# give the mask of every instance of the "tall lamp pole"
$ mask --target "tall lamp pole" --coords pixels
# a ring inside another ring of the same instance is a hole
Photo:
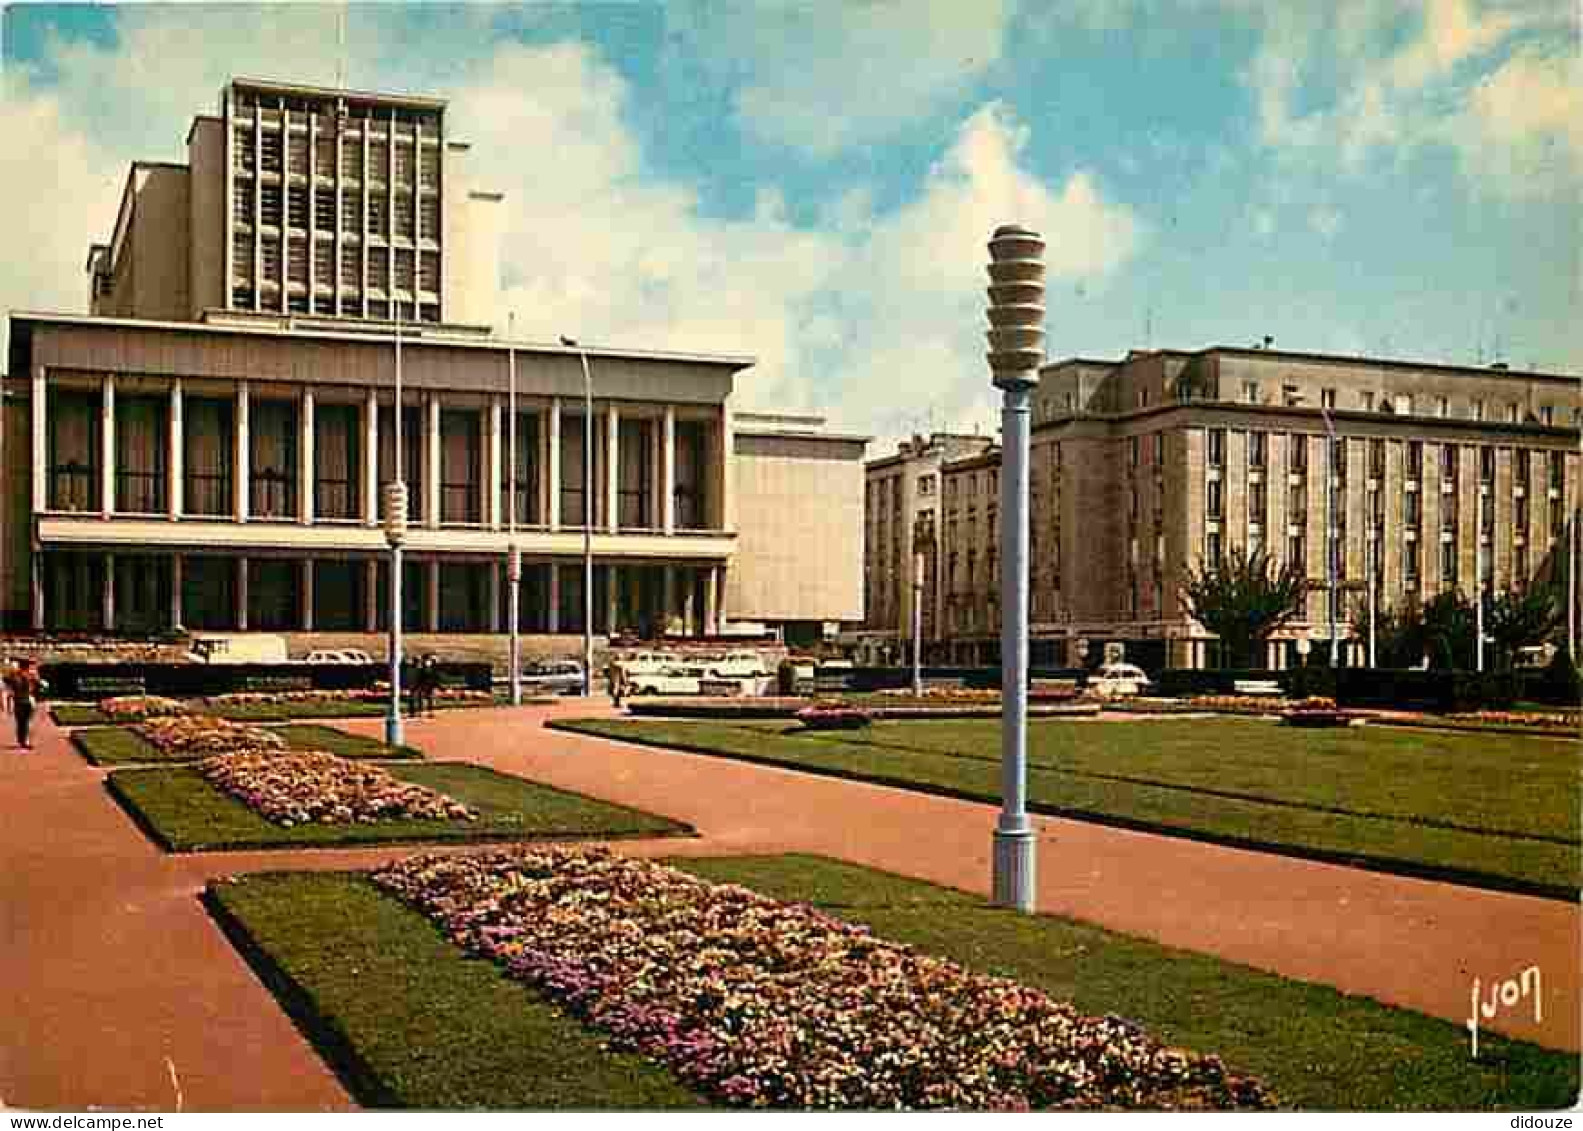
[[[1475,509],[1475,611],[1476,647],[1476,670],[1482,673],[1485,669],[1485,643],[1484,620],[1485,591],[1483,529],[1484,497],[1485,486],[1481,466],[1476,486]]]
[[[1332,669],[1338,667],[1339,643],[1338,639],[1337,558],[1336,517],[1334,493],[1337,452],[1337,439],[1328,408],[1321,403],[1321,411],[1327,435],[1325,470],[1326,476],[1326,519],[1325,530],[1328,592],[1329,648],[1329,664]]]
[[[925,563],[923,531],[921,524],[914,532],[913,544],[912,615],[911,621],[912,635],[912,693],[920,698],[923,691],[921,669],[922,621],[922,606],[925,588],[924,579]]]
[[[508,335],[513,340],[508,349],[508,455],[509,463],[508,486],[508,559],[507,563],[509,627],[510,700],[513,705],[520,705],[522,700],[520,652],[520,593],[522,569],[521,551],[516,539],[517,445],[516,367],[514,341],[514,312],[508,316]]]
[[[1368,666],[1372,669],[1377,667],[1376,650],[1376,619],[1377,585],[1376,574],[1378,549],[1377,545],[1378,529],[1372,526],[1372,521],[1367,544],[1368,558],[1368,596],[1367,600],[1368,616]]]
[[[583,537],[584,578],[583,657],[585,698],[593,694],[593,657],[592,634],[593,604],[593,564],[591,535],[593,524],[593,456],[592,390],[591,373],[587,353],[575,339],[563,336],[559,339],[565,347],[578,349],[584,380],[584,443],[583,447],[584,493]]]
[[[1015,224],[998,227],[989,243],[989,363],[993,384],[1002,391],[1001,559],[1002,771],[1002,807],[993,837],[993,899],[997,905],[1028,913],[1035,909],[1036,834],[1026,811],[1026,720],[1027,716],[1029,485],[1028,463],[1031,390],[1037,385],[1044,356],[1044,241],[1037,233]]]
[[[384,532],[390,551],[390,590],[391,600],[388,643],[390,696],[386,720],[385,734],[387,745],[402,745],[404,735],[401,711],[402,619],[403,607],[402,576],[403,569],[402,548],[407,526],[407,488],[404,479],[402,435],[403,430],[401,323],[399,303],[396,308],[395,339],[394,442],[393,479],[385,485]]]

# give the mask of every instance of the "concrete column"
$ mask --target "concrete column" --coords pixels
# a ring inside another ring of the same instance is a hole
[[[48,508],[47,386],[45,366],[36,364],[32,367],[30,404],[31,462],[31,485],[32,511],[36,516]],[[41,609],[43,603],[35,601],[35,609]]]
[[[618,594],[621,572],[615,565],[605,567],[606,582],[605,607],[605,632],[607,636],[615,634],[620,613]]]
[[[181,378],[175,378],[172,383],[170,393],[167,470],[169,478],[168,501],[169,517],[173,520],[179,519],[184,511],[184,393]]]
[[[116,392],[114,375],[106,373],[102,381],[101,478],[101,505],[103,517],[108,518],[113,514],[116,508],[115,486],[116,482],[115,472],[117,463],[116,452]]]
[[[619,451],[620,411],[616,404],[610,403],[607,410],[606,449],[606,525],[611,534],[618,531],[618,499],[620,462]]]
[[[314,585],[314,563],[312,558],[306,557],[300,561],[301,579],[299,587],[300,607],[300,623],[304,632],[315,632],[314,613],[315,600]]]
[[[704,583],[703,634],[714,635],[719,632],[717,599],[718,594],[715,582],[715,567],[708,567],[703,573]]]
[[[502,434],[503,413],[500,397],[491,397],[487,417],[487,471],[484,488],[487,493],[483,513],[490,529],[499,530],[502,525],[502,492],[503,474],[502,455],[503,451]],[[524,516],[518,515],[519,522]]]
[[[661,447],[661,473],[660,480],[662,527],[664,533],[671,534],[675,528],[675,507],[674,502],[676,467],[675,427],[676,421],[674,405],[666,405],[664,411]]]
[[[45,626],[45,610],[44,573],[43,550],[35,546],[30,554],[31,624],[34,632],[42,632]]]
[[[426,612],[427,631],[431,633],[440,632],[440,600],[441,594],[440,561],[436,558],[430,560],[426,566],[426,577],[428,596]]]
[[[552,563],[548,568],[547,625],[547,631],[551,634],[558,634],[560,630],[559,616],[560,594],[560,565]]]
[[[551,531],[559,530],[561,522],[560,512],[561,430],[561,399],[554,396],[551,400],[548,416],[545,468],[546,472],[544,479],[547,485],[547,494],[545,510],[547,525]]]
[[[299,450],[299,515],[301,523],[310,524],[314,521],[316,477],[315,472],[315,395],[311,386],[305,386],[301,392],[299,414],[300,439]]]
[[[499,634],[502,630],[503,619],[501,613],[502,585],[501,581],[502,565],[498,560],[489,564],[489,600],[488,631],[493,634]]]
[[[662,567],[662,574],[660,604],[660,618],[662,630],[668,629],[675,605],[674,595],[676,576],[676,569],[673,565],[667,564]]]
[[[103,627],[106,632],[113,632],[116,624],[115,585],[116,574],[114,554],[105,554],[101,557],[104,573],[104,582],[102,590],[102,619]]]
[[[235,493],[234,508],[236,522],[244,523],[248,520],[250,500],[250,456],[249,419],[250,393],[246,382],[239,381],[236,388],[234,451],[233,456],[233,481]]]
[[[378,578],[379,560],[371,558],[365,562],[364,601],[364,623],[366,632],[373,633],[378,631]]]
[[[441,439],[440,426],[441,408],[438,396],[430,392],[426,399],[424,440],[426,456],[423,469],[426,495],[426,524],[430,529],[439,528],[441,505]]]
[[[173,629],[184,624],[183,589],[183,575],[184,557],[180,554],[173,554],[171,558],[171,581],[170,622]]]
[[[370,388],[367,392],[364,407],[364,474],[362,515],[366,526],[377,526],[380,520],[379,509],[380,485],[378,481],[379,466],[378,398],[376,389]]]
[[[700,626],[697,619],[696,598],[696,589],[697,571],[691,567],[683,567],[680,573],[680,579],[683,585],[682,602],[682,616],[685,635],[699,634]]]
[[[717,631],[722,631],[729,620],[727,593],[727,568],[724,564],[713,570],[714,583],[716,588],[716,613]]]
[[[238,630],[244,632],[248,630],[249,589],[249,563],[246,557],[237,558],[237,580],[235,597],[236,603],[236,622]]]
[[[722,528],[727,531],[736,531],[735,493],[733,483],[734,445],[734,420],[731,405],[727,402],[722,403],[721,413],[720,502]]]

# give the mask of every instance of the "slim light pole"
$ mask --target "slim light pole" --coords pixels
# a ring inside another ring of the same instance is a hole
[[[1002,391],[1002,428],[1001,523],[1002,807],[993,837],[993,896],[995,904],[1028,913],[1035,909],[1036,834],[1026,811],[1026,720],[1027,716],[1029,483],[1028,464],[1031,390],[1037,385],[1044,356],[1044,241],[1037,233],[1016,225],[997,227],[990,242],[988,361],[994,385]]]
[[[384,526],[386,539],[390,549],[390,589],[391,599],[389,633],[390,696],[385,729],[386,743],[393,746],[403,744],[404,732],[400,701],[401,685],[403,596],[402,591],[402,548],[407,526],[407,489],[404,479],[402,435],[403,429],[401,324],[400,307],[396,304],[394,355],[395,362],[393,479],[386,485]]]
[[[924,592],[924,555],[921,549],[914,548],[913,559],[912,650],[912,691],[915,696],[922,697],[923,689],[921,670],[922,616],[922,603]]]
[[[514,338],[514,312],[508,316],[508,336],[512,339],[508,349],[508,456],[509,462],[508,485],[508,559],[507,564],[509,629],[510,699],[514,706],[522,704],[520,649],[520,592],[522,568],[521,552],[516,540],[517,438],[516,373]]]
[[[1377,667],[1376,652],[1376,618],[1377,582],[1376,577],[1377,539],[1378,529],[1372,527],[1367,544],[1368,558],[1368,664],[1371,669]]]
[[[1483,531],[1484,485],[1481,466],[1476,487],[1475,508],[1475,622],[1476,636],[1476,670],[1482,673],[1485,669],[1485,649],[1484,616],[1485,595],[1483,561]]]
[[[1328,586],[1329,652],[1329,662],[1332,669],[1338,668],[1337,581],[1337,557],[1336,520],[1334,490],[1335,484],[1336,436],[1327,407],[1321,403],[1321,411],[1327,434],[1326,468],[1326,523],[1325,530]]]
[[[584,377],[584,449],[583,453],[584,475],[584,554],[584,640],[583,653],[585,698],[592,695],[593,683],[592,657],[593,573],[592,541],[591,537],[593,522],[593,440],[591,371],[586,351],[572,338],[562,336],[560,340],[564,346],[578,350]]]

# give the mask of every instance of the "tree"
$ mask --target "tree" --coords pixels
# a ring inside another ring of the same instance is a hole
[[[1531,585],[1525,588],[1507,588],[1486,597],[1484,621],[1486,634],[1494,641],[1499,668],[1512,668],[1520,648],[1543,643],[1561,623],[1560,605],[1553,590],[1546,585]]]
[[[1411,668],[1421,664],[1425,653],[1425,632],[1422,606],[1415,602],[1397,606],[1377,605],[1375,613],[1376,666],[1383,668]],[[1368,610],[1365,596],[1354,603],[1350,612],[1353,639],[1366,645],[1368,637]]]
[[[1191,615],[1209,631],[1219,636],[1233,663],[1258,667],[1256,648],[1300,612],[1309,585],[1302,570],[1288,561],[1277,569],[1262,549],[1250,555],[1235,547],[1220,562],[1202,563],[1189,573],[1181,594]]]
[[[1475,666],[1476,633],[1474,606],[1459,590],[1442,590],[1424,603],[1422,614],[1424,649],[1431,669],[1452,670],[1472,670]]]

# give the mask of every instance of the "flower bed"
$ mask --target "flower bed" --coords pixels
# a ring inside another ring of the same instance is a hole
[[[611,1035],[613,1045],[663,1062],[686,1084],[721,1102],[754,1107],[870,1109],[923,1108],[977,1109],[1146,1107],[1161,1108],[1261,1108],[1273,1103],[1259,1082],[1227,1074],[1218,1059],[1164,1046],[1119,1017],[1093,1018],[1010,980],[988,977],[881,939],[805,905],[781,903],[733,885],[716,885],[654,862],[623,858],[604,850],[520,848],[480,855],[415,857],[374,872],[374,882],[424,913],[462,948],[495,960],[565,1009]]]
[[[248,707],[266,705],[292,705],[322,703],[343,703],[354,702],[385,703],[389,697],[389,683],[363,689],[275,691],[267,692],[242,692],[228,693],[209,697],[204,701],[208,706],[222,710],[228,707]],[[437,703],[472,703],[489,704],[494,700],[489,691],[450,688],[436,690],[434,697]]]
[[[1326,697],[1309,697],[1299,701],[1283,713],[1283,722],[1288,725],[1313,728],[1339,727],[1348,725],[1350,720],[1347,712],[1340,710],[1334,700]]]
[[[166,697],[149,695],[134,695],[105,698],[98,703],[98,709],[108,720],[118,723],[128,723],[148,719],[190,715],[192,709],[182,701]]]
[[[1583,726],[1583,712],[1575,711],[1535,712],[1522,712],[1489,710],[1465,713],[1456,713],[1446,716],[1450,722],[1480,726],[1518,727],[1545,730],[1576,732]]]
[[[274,732],[255,727],[243,726],[209,716],[187,715],[152,718],[132,728],[161,756],[170,759],[185,759],[235,753],[271,754],[286,751],[288,744],[282,736]]]
[[[212,785],[239,800],[275,824],[286,827],[304,824],[358,824],[397,820],[477,820],[477,813],[449,796],[423,786],[400,781],[384,769],[319,752],[264,753],[249,751],[214,756],[197,764],[197,771]]]
[[[804,728],[816,730],[845,730],[866,728],[872,722],[870,713],[859,708],[838,704],[816,704],[798,711],[795,716]]]

